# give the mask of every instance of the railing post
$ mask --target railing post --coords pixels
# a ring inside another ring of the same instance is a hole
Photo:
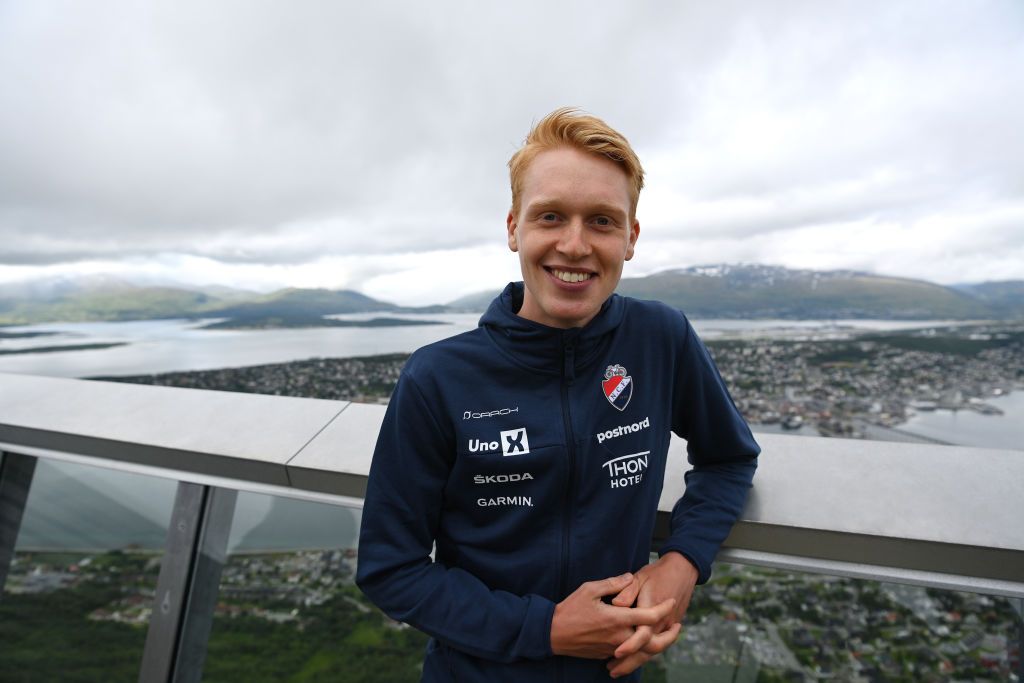
[[[1011,605],[1015,602],[1015,606],[1018,616],[1018,669],[1017,673],[1018,681],[1024,682],[1024,598],[1020,598],[1015,601],[1011,601]]]
[[[35,470],[37,457],[8,452],[0,452],[0,599],[2,599],[6,578],[13,558],[15,545],[19,532],[25,506]]]
[[[139,678],[140,683],[191,683],[200,681],[218,592],[237,495],[233,490],[180,482],[175,500],[165,551],[158,580],[153,611],[148,630]]]

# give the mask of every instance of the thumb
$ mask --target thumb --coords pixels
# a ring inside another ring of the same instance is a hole
[[[596,596],[604,596],[618,593],[626,586],[630,584],[634,579],[633,575],[629,572],[615,577],[611,577],[598,581],[590,582]]]

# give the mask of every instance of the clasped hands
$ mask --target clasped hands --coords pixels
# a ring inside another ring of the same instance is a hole
[[[657,561],[642,568],[638,572],[585,583],[556,606],[551,629],[552,650],[555,654],[597,659],[611,658],[607,666],[612,678],[628,674],[665,649],[676,640],[698,576],[697,569],[678,552],[668,552]],[[614,596],[610,605],[601,600],[606,596]]]

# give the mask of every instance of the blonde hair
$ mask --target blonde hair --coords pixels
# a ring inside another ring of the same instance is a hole
[[[512,213],[518,213],[524,175],[529,165],[540,152],[560,147],[568,147],[607,158],[617,164],[627,174],[631,204],[631,217],[635,214],[640,192],[643,186],[644,171],[637,156],[624,136],[600,119],[585,113],[574,107],[562,107],[550,113],[533,126],[521,147],[508,162],[512,195]]]

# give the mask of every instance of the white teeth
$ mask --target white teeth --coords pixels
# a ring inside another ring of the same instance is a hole
[[[563,281],[571,283],[575,283],[585,281],[591,277],[591,273],[579,273],[563,271],[552,269],[553,274],[558,278]]]

